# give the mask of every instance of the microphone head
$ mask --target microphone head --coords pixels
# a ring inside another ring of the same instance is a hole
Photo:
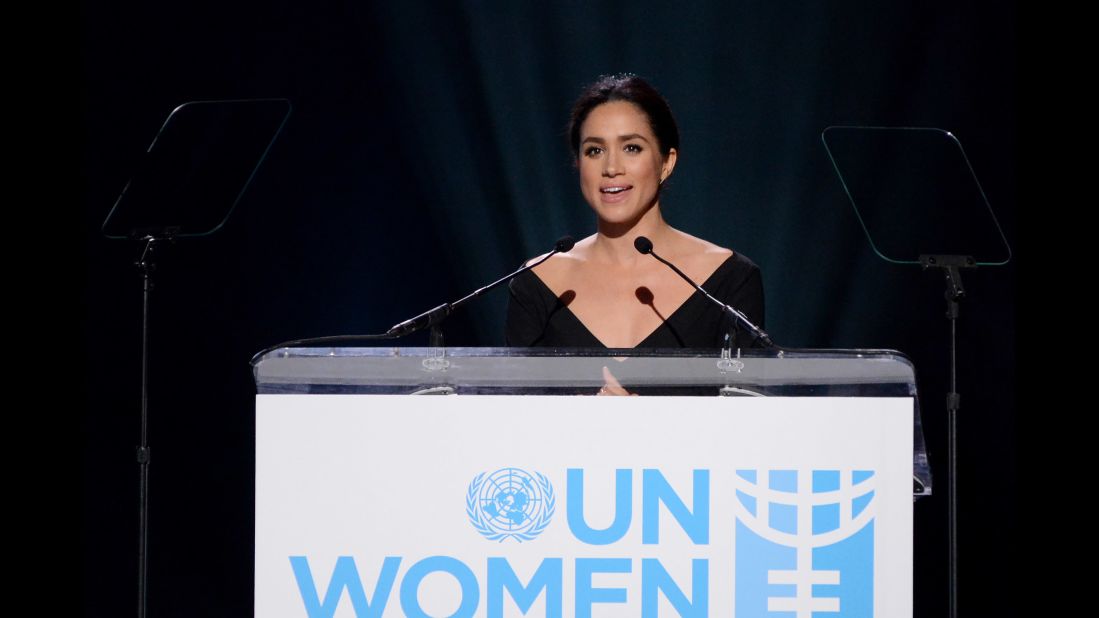
[[[640,236],[635,239],[634,244],[635,249],[642,254],[648,254],[652,252],[653,248],[653,243],[646,237]]]
[[[554,247],[555,252],[565,253],[571,250],[574,246],[576,242],[573,237],[566,235],[557,240]]]

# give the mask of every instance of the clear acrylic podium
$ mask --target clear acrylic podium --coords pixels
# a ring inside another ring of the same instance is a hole
[[[766,615],[768,611],[910,618],[912,605],[912,500],[931,493],[931,478],[922,433],[913,365],[901,353],[888,350],[826,350],[776,351],[360,347],[277,349],[253,360],[256,388],[256,616],[437,616]],[[597,397],[607,371],[635,397]]]
[[[594,395],[603,384],[602,369],[606,365],[625,388],[640,395],[823,397],[912,397],[914,405],[913,479],[915,497],[931,494],[931,476],[921,424],[913,365],[902,353],[891,350],[819,350],[794,352],[687,350],[512,348],[436,348],[352,347],[344,348],[284,348],[270,352],[252,362],[258,394],[363,394]]]

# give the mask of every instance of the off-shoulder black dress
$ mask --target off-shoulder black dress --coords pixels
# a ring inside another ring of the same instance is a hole
[[[511,281],[506,326],[506,341],[509,346],[526,347],[605,347],[536,274],[528,271]],[[731,336],[733,347],[756,347],[757,343],[743,326],[737,327],[721,308],[696,291],[658,327],[636,347],[643,348],[722,348],[727,334]],[[764,328],[764,296],[760,269],[745,256],[735,253],[716,269],[701,287],[718,299],[741,311],[760,328]]]

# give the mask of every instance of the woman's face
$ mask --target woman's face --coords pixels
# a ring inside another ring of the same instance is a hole
[[[677,154],[672,148],[666,158],[661,154],[658,142],[652,131],[648,117],[638,106],[626,101],[613,101],[599,105],[591,111],[581,126],[579,159],[580,182],[583,195],[602,221],[610,223],[629,223],[635,221],[656,203],[660,184],[673,170]]]

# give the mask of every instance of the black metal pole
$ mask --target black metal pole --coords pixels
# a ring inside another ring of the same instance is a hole
[[[946,398],[947,426],[947,466],[948,488],[947,492],[948,528],[948,590],[949,618],[958,618],[959,581],[958,556],[958,450],[957,419],[960,406],[960,395],[957,388],[956,336],[957,332],[957,322],[960,312],[960,301],[966,297],[961,278],[961,268],[976,268],[977,264],[972,256],[946,255],[921,255],[919,259],[924,269],[937,268],[944,272],[946,289],[944,295],[947,306],[946,316],[950,324],[950,342],[949,346],[950,364],[950,386]]]
[[[956,372],[956,329],[958,313],[958,301],[950,297],[948,292],[948,318],[950,322],[950,389],[947,395],[946,404],[948,420],[948,528],[949,562],[949,618],[958,618],[958,520],[957,516],[958,470],[957,418],[960,405],[960,396],[957,391]]]
[[[140,443],[137,448],[136,457],[139,467],[139,527],[138,550],[138,618],[145,618],[147,611],[148,522],[148,500],[150,451],[147,438],[148,404],[148,364],[149,307],[152,287],[152,272],[154,268],[152,256],[157,240],[154,236],[144,238],[144,249],[137,265],[141,269],[143,277],[142,351],[141,386],[141,422]]]

